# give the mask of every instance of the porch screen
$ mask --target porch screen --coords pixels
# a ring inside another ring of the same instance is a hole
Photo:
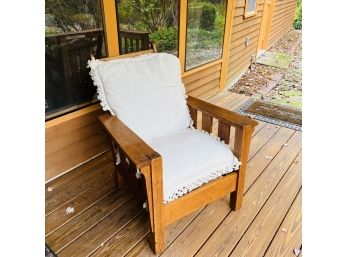
[[[222,57],[222,48],[225,24],[226,4],[226,0],[188,0],[187,21],[186,57],[186,65],[185,69],[188,70],[193,68],[220,58]]]
[[[101,0],[45,0],[45,107],[46,119],[52,118],[96,102],[96,89],[93,84],[88,73],[87,62],[91,52],[98,58],[106,56],[106,49],[104,37]]]
[[[130,0],[117,0],[117,12],[119,32],[119,49],[121,54],[123,54],[150,49],[150,42],[154,42],[156,44],[158,52],[165,52],[177,55],[178,51],[178,33],[179,11],[179,0],[142,0],[138,1]]]

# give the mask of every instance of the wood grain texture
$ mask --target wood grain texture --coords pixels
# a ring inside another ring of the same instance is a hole
[[[301,183],[301,166],[300,159],[295,159],[301,152],[301,133],[262,122],[254,130],[249,153],[244,193],[244,206],[237,213],[230,210],[228,195],[167,226],[165,232],[164,240],[165,250],[162,256],[229,256],[236,250],[236,256],[240,255],[254,256],[251,250],[255,248],[257,256],[276,256],[283,253],[287,253],[292,246],[301,247],[299,195],[292,193]],[[103,172],[103,168],[111,164],[109,159],[103,161],[95,159],[76,170],[50,182],[53,189],[47,199],[61,196],[64,200],[53,209],[53,213],[66,203],[73,203],[75,200],[84,207],[77,209],[78,214],[73,217],[63,220],[62,224],[51,233],[46,236],[46,242],[61,256],[155,256],[149,245],[151,226],[148,217],[149,213],[145,213],[141,206],[127,190],[123,192],[115,188],[100,193],[99,199],[93,196],[102,180],[92,178],[90,173],[97,177]],[[233,108],[244,101],[244,97],[226,92],[208,98],[208,101],[224,107]],[[94,190],[73,191],[73,188],[84,184],[78,181],[94,181],[89,184]],[[218,134],[218,120],[213,119],[212,126],[213,133]],[[234,145],[234,128],[230,130],[230,144]],[[274,201],[283,195],[285,199],[284,207],[282,201]],[[81,202],[77,199],[90,199],[89,204]],[[201,115],[197,115],[197,124],[202,122]],[[283,227],[289,228],[284,239]],[[103,180],[107,183],[112,183],[112,178]],[[72,197],[64,198],[64,191]],[[98,191],[104,190],[100,186]],[[249,243],[254,246],[249,247]]]
[[[67,117],[63,117],[47,122],[46,121],[45,138],[45,147],[46,151],[45,155],[45,164],[46,176],[45,180],[48,181],[57,176],[74,167],[79,165],[87,160],[92,158],[109,149],[106,135],[103,130],[101,124],[96,123],[98,114],[99,116],[103,111],[98,107],[94,109],[89,108],[90,112],[77,111],[78,115],[72,114],[68,114]]]
[[[50,182],[45,184],[46,191],[45,196],[46,199],[59,192],[70,185],[74,182],[80,179],[85,175],[93,172],[105,166],[106,164],[111,163],[112,159],[111,153],[110,151],[106,151],[106,152],[96,157],[90,161],[78,167],[67,174],[63,176],[58,180],[54,180]]]
[[[288,169],[300,151],[301,147],[301,141],[295,140],[292,151],[288,149],[281,151],[268,165],[254,183],[245,183],[245,189],[246,193],[244,199],[244,206],[238,212],[230,212],[219,226],[198,252],[195,256],[228,256],[232,251],[249,226],[271,194],[274,189]],[[248,181],[249,176],[247,176],[246,182]],[[254,167],[254,169],[259,169],[258,167]],[[248,184],[253,186],[248,187]]]
[[[153,150],[153,149],[131,130],[120,120],[116,116],[112,116],[108,114],[99,115],[99,119],[107,131],[110,136],[115,142],[122,150],[127,157],[132,161],[137,168],[142,168],[142,167],[150,165],[153,158],[159,157],[159,154]]]
[[[294,15],[296,7],[296,0],[292,0],[286,1],[276,0],[273,12],[272,25],[270,31],[270,36],[269,42],[270,40],[270,46],[275,44],[280,38],[282,36],[287,32],[291,25],[293,21],[295,16]]]
[[[283,219],[283,218],[290,207],[294,199],[298,193],[301,187],[301,176],[296,175],[301,169],[301,154],[293,163],[280,183],[270,197],[248,229],[239,242],[229,257],[263,256],[266,250]],[[288,256],[291,254],[289,251]]]
[[[233,20],[233,25],[230,46],[230,50],[226,77],[229,84],[236,81],[241,74],[247,70],[251,63],[251,57],[257,53],[258,49],[267,49],[273,45],[280,37],[286,33],[291,26],[294,17],[294,13],[296,4],[295,0],[284,1],[280,0],[272,1],[271,7],[269,9],[267,1],[258,1],[257,12],[254,16],[248,17],[244,17],[245,6],[245,2],[237,0],[235,4],[235,8]],[[249,41],[249,45],[244,44],[247,37]],[[269,19],[268,22],[264,21],[261,25],[262,19]],[[266,12],[267,17],[264,17],[264,12]]]
[[[293,249],[298,248],[296,249],[301,249],[302,241],[302,191],[301,189],[288,212],[285,217],[276,234],[268,248],[264,256],[267,257],[284,257],[289,256],[293,253]]]
[[[229,111],[225,109],[220,107],[193,97],[189,96],[187,100],[188,101],[188,105],[198,110],[202,111],[211,116],[218,119],[223,121],[228,124],[234,126],[242,126],[240,127],[249,126],[257,126],[258,122],[247,117],[239,114],[235,112]]]
[[[94,226],[93,228],[89,230],[65,248],[60,252],[58,252],[59,256],[65,256],[69,257],[78,256],[87,256],[92,253],[99,249],[101,245],[105,243],[118,233],[122,231],[123,228],[142,213],[144,213],[141,207],[137,205],[135,200],[131,200],[126,203],[119,211],[113,212]]]
[[[47,221],[46,230],[46,235],[51,233],[65,223],[72,219],[83,211],[91,206],[101,198],[105,195],[111,192],[115,187],[115,181],[113,176],[114,171],[107,178],[94,186],[77,197],[65,203],[53,212],[47,215],[46,216],[46,223]],[[67,208],[72,208],[74,209],[73,213],[67,213]],[[92,195],[89,190],[93,191]]]
[[[237,178],[237,172],[232,172],[232,173],[223,177],[217,179],[208,183],[194,190],[189,194],[183,196],[174,201],[169,203],[164,206],[164,215],[165,219],[164,224],[168,225],[179,219],[181,217],[185,216],[210,203],[224,196],[232,191],[236,190]]]
[[[55,210],[60,207],[68,201],[73,199],[87,191],[91,188],[98,183],[107,179],[111,177],[113,172],[113,168],[110,163],[105,166],[100,167],[99,169],[94,172],[89,172],[82,178],[75,181],[64,190],[58,192],[51,197],[47,198],[45,204],[45,211],[46,215],[50,214]]]
[[[63,225],[54,232],[47,236],[45,241],[55,252],[59,252],[79,237],[85,233],[99,222],[115,211],[134,196],[127,191],[123,189],[121,190],[113,190],[103,198],[102,198],[89,208],[80,213],[78,217],[70,220]],[[46,224],[48,221],[46,219]]]

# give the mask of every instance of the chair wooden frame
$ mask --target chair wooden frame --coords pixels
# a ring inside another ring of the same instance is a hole
[[[115,163],[116,163],[116,151],[120,154],[121,161],[119,165],[115,165],[116,172],[120,173],[125,180],[131,185],[131,189],[139,196],[140,201],[146,201],[149,214],[150,224],[150,245],[155,254],[159,254],[163,252],[165,248],[164,241],[164,230],[166,226],[208,204],[230,193],[230,205],[233,210],[238,210],[242,205],[244,189],[244,184],[249,150],[252,134],[258,122],[250,118],[222,108],[194,97],[188,96],[187,101],[190,111],[191,118],[194,122],[194,127],[198,128],[197,112],[202,112],[202,129],[210,133],[212,132],[213,118],[218,119],[218,136],[229,145],[231,126],[235,128],[234,154],[242,163],[237,171],[233,172],[207,183],[200,187],[177,199],[168,203],[163,203],[162,157],[138,136],[120,120],[116,117],[109,114],[103,114],[98,117],[103,125],[110,139],[112,149]],[[110,58],[106,58],[102,60],[134,56],[145,53],[154,52],[151,50]],[[137,179],[135,175],[139,170],[142,178],[141,180]],[[119,179],[116,175],[117,183]]]

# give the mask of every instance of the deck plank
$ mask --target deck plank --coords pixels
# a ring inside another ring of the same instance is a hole
[[[63,175],[58,179],[53,180],[45,184],[46,191],[45,194],[45,198],[47,199],[51,197],[58,192],[59,192],[69,186],[76,181],[89,174],[94,172],[107,164],[112,162],[112,156],[110,151],[108,151],[94,158],[88,162]]]
[[[106,257],[104,256],[113,257],[118,257],[123,256],[135,245],[141,240],[143,239],[146,234],[148,230],[148,226],[143,225],[148,222],[148,216],[145,212],[141,212],[143,213],[137,217],[133,220],[123,229],[107,242],[103,243],[97,251],[90,256],[97,257]]]
[[[263,256],[269,244],[273,238],[291,205],[299,192],[301,185],[301,176],[297,175],[301,170],[302,161],[301,154],[299,155],[289,169],[284,177],[270,197],[241,239],[229,257],[254,257]],[[291,256],[291,252],[286,254]]]
[[[280,226],[274,238],[268,248],[265,254],[265,257],[284,257],[291,256],[295,248],[300,249],[302,242],[302,189],[297,196],[289,211],[286,216],[284,220]]]
[[[80,236],[86,232],[110,214],[110,213],[115,211],[128,201],[134,196],[127,190],[123,189],[118,190],[116,189],[96,203],[78,216],[68,222],[59,228],[53,233],[46,237],[46,241],[55,252],[59,252],[60,251],[70,244]]]
[[[196,252],[201,246],[209,237],[216,228],[230,211],[229,200],[229,196],[227,196],[222,199],[212,203],[206,206],[203,210],[194,220],[179,236],[167,249],[161,256],[163,257],[182,256],[193,256]]]
[[[58,208],[58,209],[46,216],[47,223],[45,228],[45,232],[47,235],[62,225],[78,215],[86,209],[91,206],[96,202],[109,193],[115,188],[115,182],[114,169],[111,164],[108,169],[108,173],[104,180],[100,181],[100,183],[96,184],[86,191],[78,196],[79,197],[74,198]],[[73,213],[67,213],[67,208],[74,208]]]
[[[169,248],[168,247],[181,233],[196,217],[203,209],[203,208],[197,211],[196,211],[188,216],[183,218],[176,222],[168,226],[165,231],[165,248]],[[140,257],[155,256],[152,251],[149,244],[148,238],[146,237],[127,253],[126,257]]]
[[[297,136],[293,137],[294,135],[294,131],[286,128],[281,128],[264,146],[248,163],[247,168],[247,172],[245,184],[245,188],[247,189],[255,182],[257,178],[267,166],[271,164],[274,159],[280,153],[285,154],[289,151],[290,152],[294,150],[297,151],[301,139]],[[284,144],[287,144],[286,149]]]
[[[112,172],[112,164],[108,164],[90,173],[78,180],[73,183],[63,190],[58,192],[51,197],[45,200],[45,210],[47,216],[63,205],[67,202],[77,197],[87,191],[96,184],[104,180],[109,177]]]
[[[117,211],[113,212],[73,242],[68,246],[58,253],[60,257],[87,256],[91,254],[97,250],[100,246],[106,242],[116,234],[122,230],[127,224],[144,212],[139,203],[134,199],[133,199],[124,204],[121,209],[120,207]]]
[[[300,151],[301,147],[301,133],[295,133],[290,140],[292,143],[292,152],[289,147],[286,149],[282,148],[278,154],[265,169],[254,183],[249,187],[251,188],[245,187],[244,203],[243,207],[236,212],[230,212],[199,251],[195,256],[228,256],[245,232],[250,224],[257,215],[259,211],[267,200]]]

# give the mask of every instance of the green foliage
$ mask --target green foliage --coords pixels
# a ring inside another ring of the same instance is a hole
[[[293,24],[293,27],[296,29],[302,29],[302,0],[298,0],[297,3],[295,18],[295,20]]]
[[[176,24],[178,16],[177,11],[178,4],[178,0],[119,0],[117,4],[118,6],[118,11],[119,19],[121,27],[131,30],[143,30],[153,32],[161,28],[172,26]]]
[[[222,38],[223,38],[220,31],[218,30],[209,31],[201,29],[188,29],[187,32],[187,47],[190,49],[203,49],[220,48],[222,43]]]
[[[46,28],[46,31],[51,32],[51,31],[66,32],[78,31],[100,27],[102,27],[101,23],[100,10],[97,1],[91,0],[59,0],[61,1],[53,0],[45,0],[45,14],[53,24],[50,24],[50,28]]]
[[[212,31],[214,29],[216,16],[217,15],[217,11],[216,7],[213,4],[207,3],[203,5],[200,20],[200,28],[208,31]]]
[[[155,43],[159,51],[159,52],[168,51],[174,51],[176,48],[176,46],[178,39],[177,37],[178,33],[177,29],[174,27],[170,27],[166,28],[162,28],[150,34],[150,40]]]

